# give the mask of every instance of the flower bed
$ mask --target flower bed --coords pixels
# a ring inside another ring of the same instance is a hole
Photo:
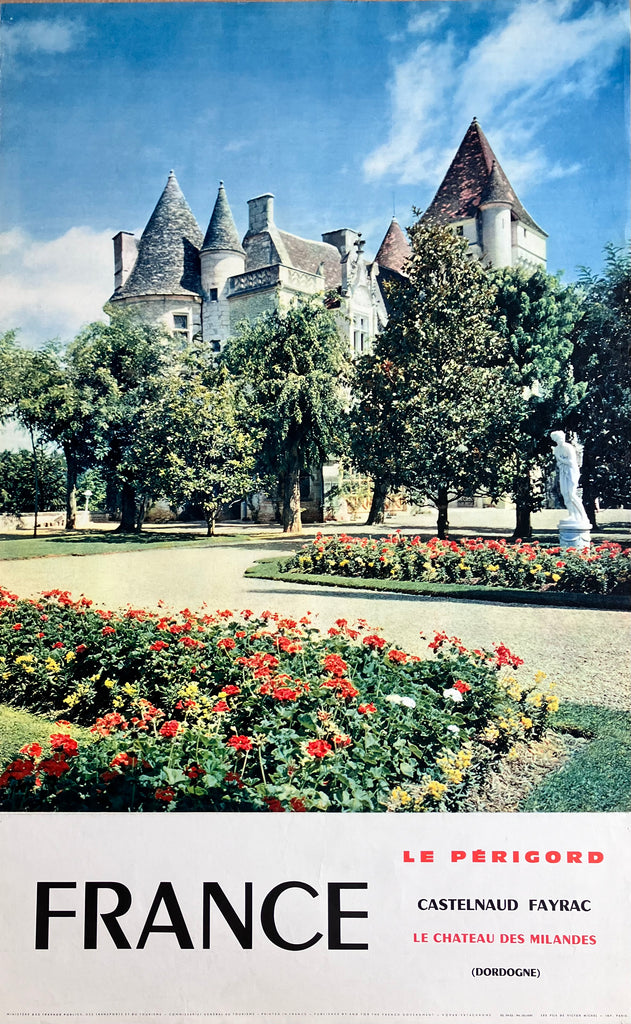
[[[500,643],[492,652],[468,651],[457,638],[438,632],[428,644],[432,656],[423,659],[395,648],[361,621],[355,627],[340,619],[325,637],[305,618],[299,622],[271,613],[233,613],[162,615],[136,610],[115,614],[91,608],[89,602],[54,590],[37,601],[20,600],[4,591],[0,603],[0,642],[3,648],[1,701],[38,711],[63,713],[47,747],[27,743],[0,775],[0,807],[11,809],[68,810],[262,810],[289,811],[456,810],[470,787],[519,740],[540,735],[558,702],[551,690],[536,689],[545,676],[537,673],[534,686],[523,686],[512,673],[522,662]],[[72,723],[92,724],[92,739],[73,736]]]
[[[582,551],[542,546],[537,542],[511,544],[503,540],[464,539],[459,542],[434,538],[426,542],[417,537],[406,537],[397,532],[385,539],[359,538],[346,535],[326,536],[319,534],[280,566],[282,572],[353,577],[368,579],[395,580],[545,591],[609,594],[629,593],[631,581],[631,548],[623,548],[617,543],[604,543]]]

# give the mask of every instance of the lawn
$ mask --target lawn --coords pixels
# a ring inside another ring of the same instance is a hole
[[[120,534],[114,529],[110,531],[95,530],[79,531],[66,534],[56,533],[35,538],[30,535],[0,534],[0,560],[11,560],[73,555],[78,556],[107,554],[117,551],[133,551],[158,548],[219,546],[252,539],[250,535],[244,534],[209,537],[203,535],[193,536],[189,533],[147,531],[136,534]]]

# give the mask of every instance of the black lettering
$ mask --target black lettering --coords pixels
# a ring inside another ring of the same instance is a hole
[[[76,912],[72,910],[62,911],[54,911],[50,909],[49,898],[51,888],[70,889],[76,888],[76,882],[61,882],[55,883],[37,882],[35,945],[35,949],[49,949],[49,920],[53,917],[76,917]]]
[[[315,945],[322,937],[322,933],[317,932],[309,939],[302,943],[292,943],[284,939],[277,930],[275,919],[276,904],[280,895],[289,889],[296,888],[304,890],[313,898],[319,897],[317,891],[308,884],[297,881],[289,881],[278,885],[271,890],[264,899],[261,910],[261,924],[268,939],[280,948],[292,951],[299,951]]]
[[[144,925],[137,945],[138,949],[144,949],[149,933],[175,933],[181,949],[193,949],[194,946],[189,933],[172,884],[168,882],[161,882],[158,887],[155,897]],[[163,902],[171,921],[170,925],[154,925],[155,919]]]
[[[203,886],[203,949],[209,949],[211,945],[211,926],[210,901],[211,897],[243,949],[252,949],[253,943],[252,937],[253,933],[252,882],[245,882],[245,918],[242,922],[218,882],[205,882]]]
[[[116,907],[112,911],[101,912],[101,917],[117,949],[131,949],[130,944],[116,919],[129,911],[133,899],[130,892],[126,886],[118,882],[86,882],[85,889],[84,944],[84,949],[97,949],[98,894],[100,889],[109,889],[116,893],[118,900]]]
[[[331,882],[328,886],[328,948],[335,950],[368,950],[368,943],[341,943],[341,918],[360,918],[365,919],[369,916],[367,911],[342,911],[340,903],[340,894],[342,889],[368,889],[367,883],[361,882],[351,882],[347,883]]]

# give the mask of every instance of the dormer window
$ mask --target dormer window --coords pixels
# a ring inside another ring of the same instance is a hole
[[[186,313],[173,313],[173,331],[174,335],[180,338],[184,342],[188,342],[189,338],[189,315]]]

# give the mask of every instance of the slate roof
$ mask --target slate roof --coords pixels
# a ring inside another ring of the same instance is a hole
[[[286,249],[292,267],[315,275],[322,263],[326,289],[337,289],[341,284],[342,279],[341,270],[341,258],[338,249],[329,243],[304,239],[279,229],[278,233]]]
[[[520,202],[476,119],[474,118],[440,186],[422,219],[440,224],[446,224],[475,217],[482,201],[490,201],[488,195],[502,196],[499,201],[509,202],[514,217],[547,237],[545,233],[530,216]]]
[[[237,230],[227,198],[223,181],[219,185],[218,194],[201,250],[225,250],[234,251],[244,255],[244,250],[240,242]]]
[[[404,266],[411,253],[411,249],[407,239],[397,220],[393,217],[375,258],[375,262],[382,268],[386,268],[399,274],[403,273]]]
[[[121,297],[169,294],[201,294],[199,250],[203,239],[201,230],[182,193],[172,170],[163,192],[140,239],[137,258],[133,268],[122,288],[115,293],[115,298]]]

